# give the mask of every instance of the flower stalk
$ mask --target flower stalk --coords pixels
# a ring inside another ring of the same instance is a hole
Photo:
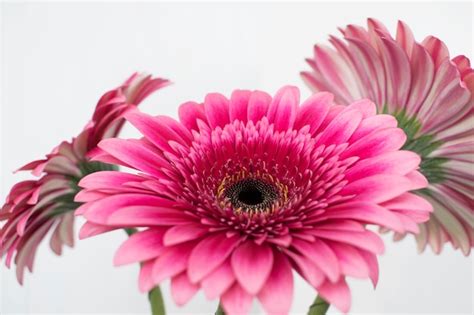
[[[219,302],[218,308],[215,313],[215,315],[225,315],[225,313],[220,303]]]
[[[159,286],[156,286],[155,288],[151,290],[148,294],[151,308],[152,315],[165,315],[165,310],[164,303],[161,291]]]
[[[325,315],[327,312],[330,306],[330,304],[326,302],[323,298],[318,295],[315,299],[308,312],[308,315]]]

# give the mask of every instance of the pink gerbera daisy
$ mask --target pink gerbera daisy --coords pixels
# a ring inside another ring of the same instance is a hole
[[[170,277],[172,296],[177,304],[183,305],[201,288],[209,299],[220,298],[225,314],[247,314],[254,298],[258,299],[266,312],[273,314],[287,314],[293,300],[293,268],[326,299],[345,313],[350,309],[350,294],[344,277],[370,278],[376,284],[378,276],[376,255],[382,253],[384,247],[380,237],[366,228],[366,224],[376,224],[399,232],[418,231],[417,224],[429,219],[430,203],[408,191],[426,187],[427,181],[417,170],[420,159],[415,153],[399,150],[407,138],[390,115],[376,115],[375,105],[368,101],[359,101],[347,107],[333,104],[333,96],[328,93],[316,94],[299,106],[299,90],[294,87],[284,87],[273,98],[265,92],[236,90],[229,100],[221,94],[207,94],[203,105],[192,102],[181,105],[179,112],[180,122],[165,116],[152,117],[132,110],[125,117],[143,134],[144,138],[131,140],[111,139],[101,141],[94,159],[106,163],[115,163],[137,170],[138,175],[116,171],[97,172],[86,177],[79,184],[84,188],[75,199],[86,203],[75,212],[88,219],[80,233],[83,238],[113,229],[136,227],[144,228],[124,242],[114,257],[116,265],[141,262],[142,266],[139,278],[139,288],[145,292]]]
[[[421,232],[415,236],[421,253],[429,243],[436,254],[440,253],[445,242],[451,242],[454,248],[460,248],[466,256],[474,245],[474,203],[473,198],[474,174],[474,72],[467,57],[461,56],[450,59],[448,49],[442,41],[430,35],[421,43],[416,42],[412,33],[406,24],[399,22],[395,40],[381,23],[373,19],[368,19],[368,30],[352,24],[341,30],[345,41],[331,36],[330,41],[334,48],[316,44],[314,51],[314,58],[306,60],[314,71],[302,73],[303,78],[314,91],[326,90],[334,93],[336,101],[347,105],[360,98],[369,98],[377,104],[378,112],[392,114],[397,118],[399,125],[406,133],[408,138],[403,148],[417,153],[423,158],[419,168],[429,182],[428,188],[416,192],[429,200],[434,207],[434,211],[429,221],[420,225]],[[396,239],[401,239],[405,234],[396,234]]]
[[[168,80],[158,79],[153,79],[149,76],[135,74],[119,87],[106,93],[98,102],[92,119],[77,138],[73,138],[70,142],[63,142],[42,160],[34,161],[24,166],[19,170],[31,170],[39,179],[23,181],[15,185],[7,197],[5,205],[0,209],[0,221],[6,221],[0,231],[0,257],[6,255],[6,266],[10,267],[13,257],[17,267],[16,271],[18,281],[22,284],[25,267],[32,271],[33,262],[38,246],[50,230],[53,230],[50,245],[52,250],[60,256],[63,244],[72,247],[74,242],[73,231],[74,216],[73,212],[80,204],[74,201],[74,197],[80,189],[77,184],[81,178],[90,173],[98,171],[115,169],[114,165],[89,161],[88,154],[96,148],[98,142],[103,139],[117,136],[124,122],[123,115],[138,104],[148,95],[154,91],[168,84]]]

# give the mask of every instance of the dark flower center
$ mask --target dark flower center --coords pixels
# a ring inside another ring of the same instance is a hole
[[[237,182],[232,185],[226,190],[225,194],[235,209],[239,209],[250,212],[255,211],[270,211],[278,196],[276,189],[271,185],[263,181],[256,179],[245,179]]]
[[[263,195],[261,191],[255,187],[247,187],[240,191],[240,192],[238,196],[238,200],[243,203],[249,205],[257,205],[263,202],[264,200]]]

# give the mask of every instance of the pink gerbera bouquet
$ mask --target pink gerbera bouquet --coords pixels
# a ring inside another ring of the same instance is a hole
[[[316,93],[301,103],[298,87],[284,86],[273,97],[262,91],[236,90],[229,97],[216,93],[207,94],[202,103],[186,102],[179,107],[177,120],[167,116],[152,116],[139,111],[137,105],[151,93],[169,84],[167,80],[136,74],[100,99],[91,120],[77,138],[62,143],[43,159],[29,163],[19,170],[30,170],[38,178],[21,182],[12,188],[0,213],[0,257],[4,257],[7,266],[16,265],[18,282],[22,283],[25,268],[31,271],[38,246],[51,230],[50,247],[59,256],[63,245],[72,246],[74,241],[74,215],[83,216],[86,221],[78,235],[82,239],[117,230],[125,230],[130,236],[116,251],[114,265],[138,264],[140,268],[138,288],[149,293],[153,315],[166,314],[159,286],[165,280],[171,280],[171,294],[175,304],[184,305],[199,291],[216,304],[217,314],[238,315],[247,314],[256,299],[268,314],[289,314],[292,305],[295,275],[302,277],[318,295],[309,309],[309,315],[324,315],[331,304],[346,314],[350,310],[351,294],[346,279],[352,278],[370,279],[375,286],[378,280],[378,257],[385,249],[377,230],[393,231],[397,240],[409,233],[415,234],[421,250],[428,244],[438,253],[447,240],[468,255],[474,243],[473,182],[473,125],[474,73],[466,56],[450,59],[447,49],[440,40],[430,36],[421,43],[416,42],[408,27],[400,22],[395,40],[381,23],[370,19],[368,30],[352,25],[342,30],[344,41],[331,36],[334,49],[316,45],[314,58],[307,60],[314,70],[301,74]],[[142,135],[137,139],[117,139],[124,122],[130,122]]]

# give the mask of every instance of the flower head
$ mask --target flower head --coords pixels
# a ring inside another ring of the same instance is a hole
[[[415,41],[413,34],[406,24],[400,22],[394,39],[384,25],[373,19],[368,19],[368,29],[355,25],[349,25],[341,30],[344,40],[331,36],[330,41],[334,48],[319,45],[315,46],[313,58],[306,60],[314,71],[302,73],[303,78],[314,91],[326,90],[335,94],[336,101],[347,105],[360,98],[372,99],[377,105],[378,112],[392,114],[397,118],[399,125],[406,133],[408,138],[402,149],[414,151],[422,157],[420,168],[430,184],[427,188],[416,193],[422,195],[432,203],[434,211],[429,221],[420,225],[421,232],[416,236],[420,252],[429,244],[436,253],[440,253],[445,242],[450,242],[456,248],[460,248],[466,256],[474,245],[474,204],[472,193],[474,182],[474,72],[467,57],[461,55],[451,59],[446,45],[438,39],[430,35],[421,43]],[[405,235],[397,233],[395,237],[399,239]]]
[[[359,101],[347,107],[333,104],[333,96],[328,93],[316,94],[299,106],[299,90],[293,87],[284,87],[273,97],[263,92],[236,90],[229,100],[221,94],[208,94],[203,104],[188,102],[179,107],[179,122],[166,116],[153,117],[133,110],[125,116],[144,136],[140,139],[110,139],[100,142],[94,159],[107,163],[113,162],[137,170],[138,175],[115,171],[98,172],[85,177],[79,184],[84,188],[75,199],[86,203],[76,211],[88,220],[79,233],[82,238],[114,229],[136,227],[143,228],[122,244],[115,257],[115,265],[142,262],[138,287],[146,292],[165,279],[171,278],[172,296],[178,305],[184,304],[201,288],[209,299],[220,298],[227,314],[246,314],[254,298],[258,298],[265,310],[272,314],[287,314],[293,299],[293,268],[324,297],[343,311],[349,311],[350,295],[345,276],[369,278],[375,283],[378,276],[376,255],[383,252],[383,244],[379,236],[366,228],[366,224],[376,224],[400,232],[417,230],[417,223],[427,220],[432,207],[423,199],[408,191],[426,186],[426,180],[417,170],[420,160],[417,154],[399,150],[407,138],[392,116],[375,114],[375,105],[368,101]]]
[[[161,79],[153,79],[149,76],[135,74],[119,87],[106,93],[98,102],[92,119],[80,134],[69,142],[64,141],[43,159],[34,161],[24,166],[19,170],[30,170],[38,179],[24,181],[17,184],[12,188],[0,212],[0,221],[6,221],[0,231],[0,257],[6,255],[6,264],[9,268],[14,257],[18,281],[22,283],[25,268],[32,269],[37,247],[49,231],[53,230],[50,242],[51,249],[57,254],[61,254],[63,245],[72,246],[74,242],[73,231],[74,216],[73,211],[81,204],[74,201],[74,197],[80,189],[77,184],[82,177],[95,171],[116,169],[113,165],[90,161],[88,155],[96,148],[99,141],[103,139],[117,136],[124,122],[123,115],[137,105],[148,95],[154,91],[168,84],[168,81]]]

